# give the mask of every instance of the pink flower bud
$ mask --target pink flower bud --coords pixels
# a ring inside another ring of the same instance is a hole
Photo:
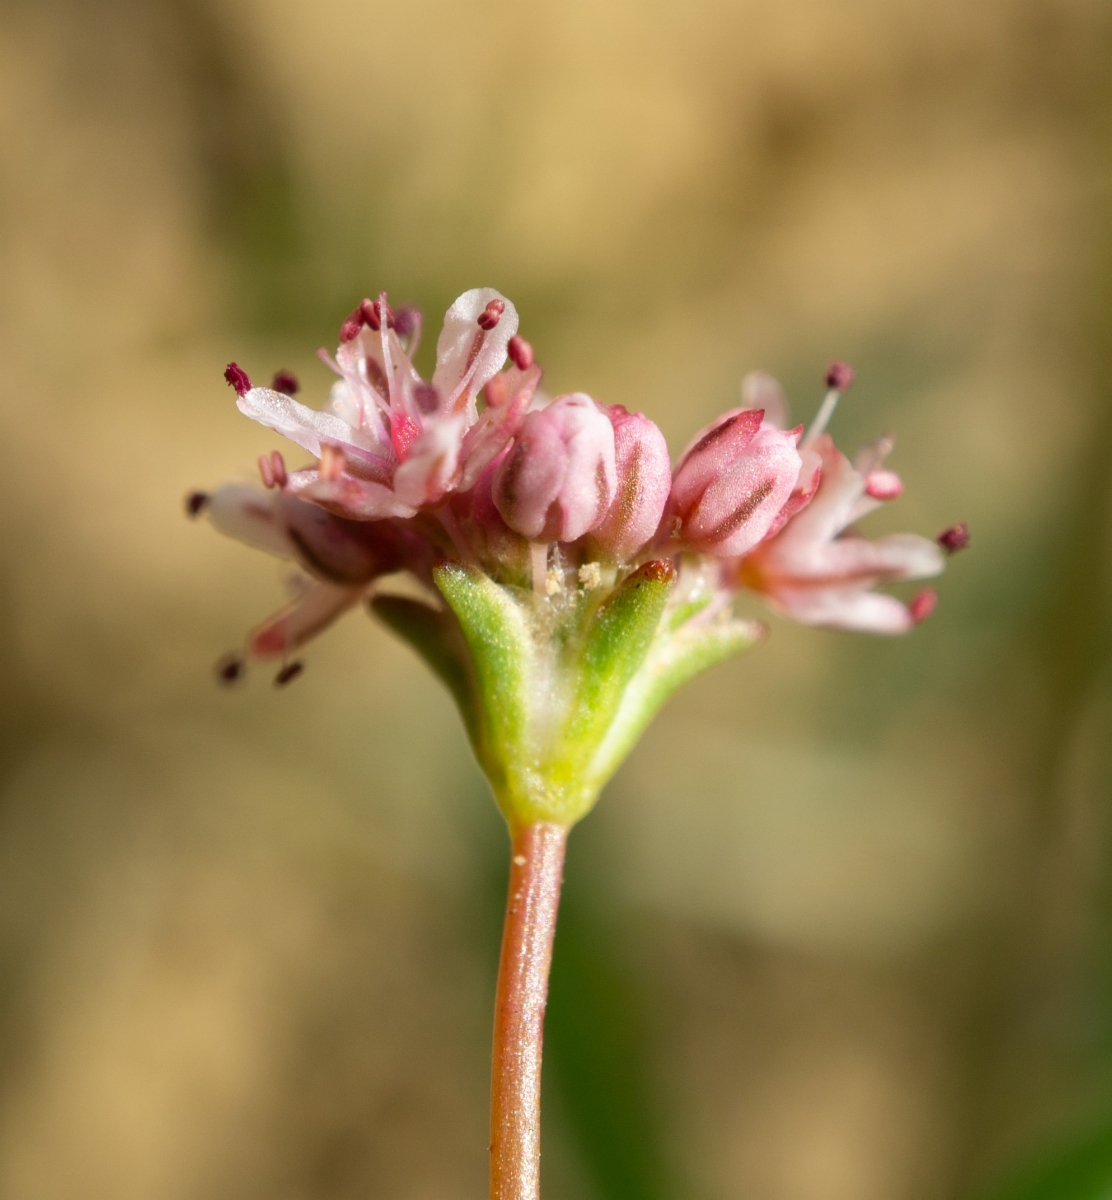
[[[494,502],[505,521],[515,531],[534,541],[574,541],[591,531],[608,510],[614,497],[616,481],[614,429],[610,421],[589,396],[579,393],[557,397],[548,407],[526,414],[511,450],[499,465],[494,478]]]
[[[641,413],[629,413],[623,406],[611,406],[608,413],[614,432],[617,485],[614,499],[594,535],[602,547],[620,561],[628,559],[653,537],[660,523],[671,487],[671,468],[667,445],[661,430]]]
[[[783,431],[762,425],[763,413],[760,409],[740,409],[726,414],[696,438],[678,466],[672,488],[671,509],[679,539],[690,547],[718,557],[733,557],[746,554],[765,537],[789,497],[800,474],[801,459],[797,446],[801,430]]]

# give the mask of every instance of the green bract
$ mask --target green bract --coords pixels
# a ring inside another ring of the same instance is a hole
[[[671,562],[654,559],[629,572],[610,591],[581,589],[551,597],[497,582],[473,566],[451,561],[435,569],[434,579],[448,607],[438,610],[421,601],[385,595],[372,600],[372,610],[414,647],[449,688],[461,710],[476,755],[511,828],[542,821],[571,825],[585,815],[658,709],[676,688],[704,669],[752,645],[762,633],[758,623],[726,618],[708,618],[700,600],[674,600],[677,573]]]

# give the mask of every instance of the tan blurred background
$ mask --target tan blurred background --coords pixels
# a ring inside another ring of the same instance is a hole
[[[912,1200],[972,1196],[1112,1112],[1112,926],[1109,921],[1109,335],[1112,318],[1112,12],[1097,0],[706,0],[447,4],[317,0],[6,0],[0,7],[0,429],[4,438],[0,804],[0,1195],[18,1200],[451,1200],[484,1195],[488,1037],[505,840],[447,699],[406,650],[357,614],[311,648],[304,679],[278,693],[260,673],[232,694],[215,688],[210,664],[282,598],[281,570],[181,516],[182,493],[240,475],[276,440],[238,415],[220,371],[232,356],[258,375],[289,366],[318,401],[328,380],[313,356],[357,299],[380,288],[424,306],[430,324],[465,287],[495,285],[515,299],[554,390],[579,388],[654,416],[675,446],[735,398],[742,373],[763,366],[784,378],[800,420],[812,415],[826,361],[840,355],[859,370],[834,430],[848,447],[893,429],[907,495],[871,524],[930,532],[967,517],[975,542],[942,582],[940,611],[909,640],[870,640],[774,624],[769,642],[678,696],[574,839],[549,1022],[545,1174],[548,1200]]]

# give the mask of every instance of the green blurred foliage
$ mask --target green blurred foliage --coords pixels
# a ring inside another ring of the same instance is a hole
[[[436,316],[466,286],[496,285],[516,301],[553,390],[580,389],[653,415],[676,448],[735,397],[744,371],[763,366],[783,378],[800,420],[810,417],[827,360],[846,357],[859,373],[834,428],[847,448],[892,429],[907,493],[869,528],[932,531],[966,517],[975,541],[942,581],[939,612],[911,638],[883,642],[772,623],[767,645],[695,682],[673,700],[574,839],[549,1022],[546,1194],[600,1200],[893,1200],[990,1195],[1018,1170],[1012,1196],[1092,1197],[1105,1182],[1103,1124],[1112,1105],[1112,898],[1110,880],[1109,330],[1112,325],[1112,26],[1100,0],[766,0],[445,5],[288,0],[8,0],[0,8],[0,337],[3,350],[0,628],[0,1193],[30,1200],[482,1195],[485,1172],[486,1062],[503,835],[447,696],[412,653],[364,616],[351,617],[313,647],[298,685],[278,693],[261,674],[233,694],[213,687],[210,663],[282,599],[275,565],[181,518],[184,491],[242,475],[273,438],[237,415],[219,373],[232,357],[256,374],[292,367],[313,402],[328,382],[314,356],[358,298],[382,288]]]

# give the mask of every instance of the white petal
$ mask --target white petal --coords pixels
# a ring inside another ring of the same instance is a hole
[[[357,429],[333,413],[314,410],[281,393],[261,387],[252,389],[238,399],[237,404],[241,412],[319,457],[322,443],[341,447],[352,460],[364,463],[376,470],[381,470],[384,460],[389,461],[390,451],[367,433]]]
[[[468,369],[468,363],[477,334],[482,333],[477,320],[491,301],[500,300],[505,306],[498,323],[493,329],[486,331],[474,363],[474,370],[466,387],[466,393],[473,397],[505,364],[507,344],[518,328],[518,315],[513,304],[493,288],[480,288],[465,292],[448,309],[437,345],[437,364],[432,382],[444,402],[455,392]]]
[[[296,547],[287,534],[285,524],[280,511],[280,494],[251,484],[229,483],[217,488],[211,495],[204,511],[214,527],[220,532],[246,544],[283,558],[296,559]]]

